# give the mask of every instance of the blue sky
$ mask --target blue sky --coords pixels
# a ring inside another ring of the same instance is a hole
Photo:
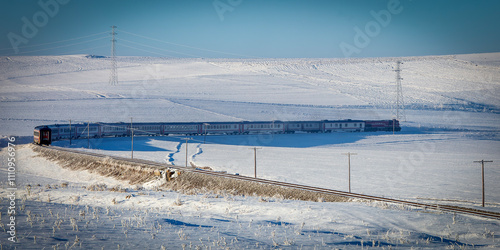
[[[300,57],[319,58],[414,56],[495,52],[500,52],[500,1],[494,0],[333,0],[152,0],[148,1],[128,0],[0,0],[2,7],[0,11],[0,55],[6,56],[21,55],[40,55],[83,54],[110,55],[110,25],[117,25],[117,56],[145,56],[231,58],[267,57],[272,58]]]

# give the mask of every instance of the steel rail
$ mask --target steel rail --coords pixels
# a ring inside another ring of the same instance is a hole
[[[297,189],[332,195],[335,195],[348,198],[354,198],[372,201],[384,202],[394,204],[400,204],[418,208],[457,213],[479,216],[481,217],[500,220],[500,213],[457,206],[433,204],[428,204],[391,198],[382,197],[349,192],[310,186],[277,181],[232,174],[207,170],[203,170],[195,168],[189,168],[162,163],[139,159],[132,159],[118,156],[114,156],[72,149],[54,146],[39,146],[41,147],[78,154],[91,156],[101,158],[110,158],[116,160],[130,162],[138,164],[142,164],[159,169],[165,169],[170,168],[184,171],[213,176],[243,180],[265,184]]]

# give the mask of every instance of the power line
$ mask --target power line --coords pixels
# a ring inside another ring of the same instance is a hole
[[[127,34],[158,42],[187,48],[204,51],[208,52],[224,54],[236,56],[240,57],[259,58],[263,58],[261,57],[253,56],[241,54],[226,52],[215,50],[202,48],[186,45],[175,43],[170,42],[153,38],[142,35],[137,34],[125,31],[121,29],[119,31]]]
[[[126,45],[121,43],[121,44],[118,45],[121,46],[122,46],[133,49],[138,50],[149,53],[159,55],[165,57],[173,57],[170,55],[168,55],[155,52],[142,49],[131,46]]]
[[[72,121],[80,124],[75,124],[72,126],[78,127],[78,125],[83,125],[87,123],[88,122],[99,125],[103,127],[118,128],[124,128],[124,126],[128,126],[124,123],[119,125],[112,125],[101,122],[83,121]],[[160,134],[155,133],[144,130],[139,129],[137,124],[136,123],[136,128],[133,129],[136,133],[139,132],[143,134],[149,135],[153,135],[163,137],[173,138],[185,140],[185,136],[176,136]],[[202,140],[198,140],[190,137],[190,141],[200,143],[204,143],[204,141]],[[206,144],[212,144],[216,145],[218,143],[210,142],[206,142]]]
[[[198,56],[186,53],[180,52],[169,50],[159,48],[148,45],[147,45],[140,43],[127,40],[123,39],[120,39],[120,41],[123,41],[131,43],[142,46],[155,49],[158,50],[160,50],[172,53],[176,53],[193,57],[197,57]]]
[[[87,51],[92,50],[98,49],[101,48],[107,47],[110,45],[104,45],[102,46],[94,47],[81,49],[69,51],[62,52],[55,54],[52,55],[69,55],[74,54],[74,52],[82,51],[87,50]]]
[[[20,49],[34,47],[40,46],[53,44],[57,43],[61,43],[76,40],[90,37],[107,33],[108,32],[99,32],[99,33],[78,37],[64,40],[56,41],[45,43],[31,45],[21,46],[17,47]],[[4,49],[0,49],[1,50],[9,50],[13,48],[2,48]]]
[[[68,47],[81,44],[88,43],[96,41],[107,38],[108,37],[103,37],[99,38],[86,41],[84,41],[76,43],[64,45],[48,48],[41,49],[28,51],[20,52],[16,54],[24,54],[37,52],[50,50],[59,48]]]

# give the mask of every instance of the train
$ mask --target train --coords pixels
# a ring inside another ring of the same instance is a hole
[[[249,134],[271,134],[313,133],[350,132],[400,131],[401,128],[398,120],[348,120],[295,121],[247,121],[225,122],[176,122],[172,123],[162,122],[125,123],[121,122],[117,123],[89,123],[44,125],[35,127],[34,132],[34,143],[41,145],[49,145],[54,141],[67,139],[92,138],[113,137],[136,136],[157,136],[180,135],[192,136],[197,135],[226,135]]]

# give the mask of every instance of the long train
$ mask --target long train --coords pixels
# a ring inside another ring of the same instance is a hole
[[[202,135],[213,134],[220,135],[272,133],[294,133],[298,132],[319,133],[344,132],[361,132],[384,131],[400,131],[401,128],[398,120],[349,120],[296,121],[253,121],[231,122],[211,122],[207,123],[199,122],[173,123],[163,123],[159,122],[147,123],[94,123],[62,124],[44,125],[35,127],[34,132],[34,144],[41,144],[50,145],[52,141],[67,139],[113,137],[129,136],[144,135],[156,136],[169,135]]]

